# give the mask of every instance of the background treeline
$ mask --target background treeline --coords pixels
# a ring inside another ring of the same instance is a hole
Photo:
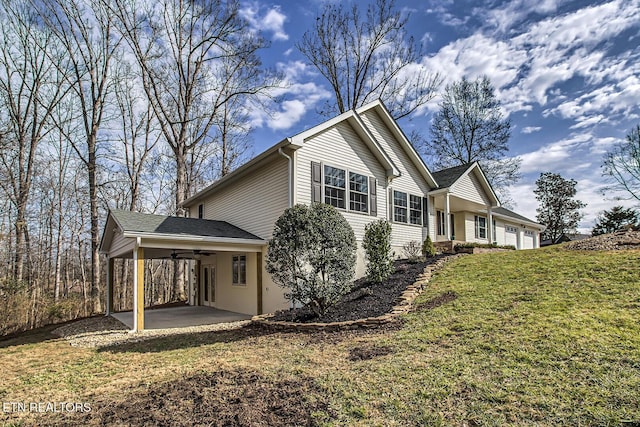
[[[104,311],[104,261],[98,251],[106,209],[115,208],[154,213],[185,215],[179,208],[182,201],[209,182],[225,174],[251,155],[248,137],[251,128],[248,112],[258,107],[264,110],[271,94],[282,82],[280,75],[262,67],[257,52],[268,45],[239,14],[238,3],[227,1],[153,0],[4,0],[0,5],[0,313],[0,335]],[[160,260],[146,263],[147,305],[185,298],[185,273],[183,264]],[[129,261],[116,261],[116,310],[131,306],[131,289],[126,285],[131,275]]]

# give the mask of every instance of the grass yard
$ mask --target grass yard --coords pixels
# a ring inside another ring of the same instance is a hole
[[[640,425],[640,251],[578,252],[552,249],[473,255],[452,262],[436,276],[400,329],[330,334],[262,334],[251,329],[163,338],[98,350],[71,348],[65,341],[51,337],[46,330],[0,343],[0,364],[3,374],[0,384],[0,402],[88,402],[92,408],[90,413],[71,415],[0,412],[0,421],[9,424],[100,424],[245,425],[379,425],[390,426],[433,425]]]

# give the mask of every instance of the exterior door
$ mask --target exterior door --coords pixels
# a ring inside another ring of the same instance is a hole
[[[204,265],[202,268],[202,285],[203,305],[209,306],[213,306],[215,302],[215,266],[211,265]]]

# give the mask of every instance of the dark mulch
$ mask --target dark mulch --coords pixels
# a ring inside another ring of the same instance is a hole
[[[142,426],[314,426],[333,418],[329,405],[323,398],[324,392],[312,379],[306,378],[272,381],[255,372],[239,370],[202,373],[191,377],[152,386],[131,394],[123,401],[98,400],[91,405],[91,411],[83,414],[77,413],[47,419],[43,425],[86,425],[90,426],[113,425]],[[320,421],[312,415],[325,414]]]
[[[377,284],[368,282],[363,278],[354,282],[354,286],[351,292],[342,298],[340,302],[327,310],[323,316],[318,316],[309,309],[303,308],[276,312],[270,320],[306,323],[311,322],[333,322],[353,320],[384,315],[392,310],[396,298],[400,296],[405,289],[416,281],[418,276],[423,272],[426,266],[440,258],[432,258],[426,262],[410,263],[405,260],[396,261],[394,265],[396,270],[387,281]]]

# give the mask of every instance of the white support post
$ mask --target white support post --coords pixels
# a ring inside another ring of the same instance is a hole
[[[450,198],[449,193],[445,193],[444,208],[444,219],[445,235],[447,240],[451,240],[450,219]]]
[[[490,205],[487,210],[487,219],[488,223],[487,225],[488,229],[487,233],[488,239],[488,241],[491,245],[495,240],[493,225],[493,222],[492,209]]]

